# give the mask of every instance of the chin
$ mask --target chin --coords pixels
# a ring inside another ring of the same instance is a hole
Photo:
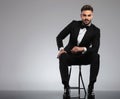
[[[88,25],[92,22],[84,22],[85,25]]]

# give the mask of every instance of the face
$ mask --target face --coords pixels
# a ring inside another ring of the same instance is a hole
[[[81,12],[81,18],[84,24],[87,25],[91,23],[93,16],[93,12],[90,10],[85,10]]]

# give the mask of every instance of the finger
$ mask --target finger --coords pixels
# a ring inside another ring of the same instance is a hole
[[[57,57],[58,58],[61,56],[58,54]]]
[[[59,58],[62,53],[60,53],[62,52],[58,53],[57,58]]]

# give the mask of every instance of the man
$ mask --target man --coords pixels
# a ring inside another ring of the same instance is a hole
[[[94,84],[96,81],[99,69],[99,67],[100,57],[98,53],[100,42],[100,29],[98,28],[94,25],[91,22],[93,18],[93,8],[89,5],[84,5],[81,9],[81,15],[80,15],[82,20],[80,21],[73,21],[63,29],[57,37],[56,37],[58,49],[59,51],[58,56],[57,56],[59,60],[59,65],[62,81],[62,82],[64,86],[64,94],[69,95],[69,89],[68,72],[68,66],[71,65],[75,65],[86,64],[84,65],[90,64],[90,78],[88,88],[88,97],[90,97],[94,96],[94,91],[93,93],[94,85]],[[63,46],[63,42],[62,40],[69,35],[70,35],[69,40],[69,42],[67,46],[65,47]]]

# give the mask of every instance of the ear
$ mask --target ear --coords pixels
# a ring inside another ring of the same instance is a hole
[[[82,14],[80,14],[80,19],[82,16]]]

